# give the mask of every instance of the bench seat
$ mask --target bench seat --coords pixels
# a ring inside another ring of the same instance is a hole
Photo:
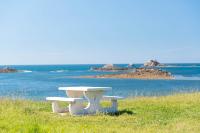
[[[116,100],[125,99],[123,97],[115,96],[103,96],[104,97],[101,99],[105,100]]]
[[[111,102],[111,107],[105,108],[103,108],[103,112],[112,113],[114,113],[118,111],[117,107],[118,109],[118,105],[117,101],[121,99],[123,99],[123,97],[115,96],[104,96],[103,95],[102,100],[110,100]]]
[[[59,104],[57,103],[60,102],[69,102],[69,105],[73,104],[77,104],[78,105],[86,100],[82,98],[73,98],[59,97],[47,97],[46,99],[47,101],[51,101],[52,103],[52,111],[55,113],[64,113],[69,111],[69,107],[64,108],[60,108]]]

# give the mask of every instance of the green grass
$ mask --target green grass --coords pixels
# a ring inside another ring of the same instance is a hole
[[[0,99],[0,132],[2,133],[7,132],[11,133],[22,132],[35,133],[39,132],[43,133],[47,132],[54,133],[68,133],[72,132],[74,133],[85,132],[83,133],[92,132],[105,132],[103,133],[112,132],[118,132],[122,133],[131,132],[142,132],[146,133],[150,132],[154,133],[156,132],[173,133],[189,133],[200,132],[200,93],[195,93],[191,94],[180,94],[171,96],[161,97],[143,97],[132,99],[128,99],[119,101],[119,108],[120,112],[114,115],[104,114],[100,114],[92,116],[71,116],[67,114],[63,116],[56,114],[51,113],[51,104],[48,102],[39,102],[19,100]],[[107,103],[104,103],[105,106]]]

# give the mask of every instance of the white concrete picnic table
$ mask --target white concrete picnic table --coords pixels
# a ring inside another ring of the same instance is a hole
[[[59,87],[58,89],[66,92],[67,96],[68,97],[48,97],[45,99],[52,101],[52,108],[55,113],[63,112],[63,109],[61,109],[58,106],[57,101],[61,101],[70,102],[69,107],[66,109],[64,109],[65,111],[67,110],[73,115],[74,115],[93,114],[99,112],[110,112],[112,113],[117,111],[117,101],[118,99],[122,99],[122,97],[116,96],[103,96],[104,93],[109,90],[112,90],[112,87],[92,87],[82,86],[79,86],[75,87]],[[111,107],[105,108],[101,107],[100,102],[102,100],[111,100]],[[85,107],[83,103],[84,101],[88,102],[87,106]]]
[[[99,111],[97,112],[101,112],[102,110],[101,106],[100,105],[100,100],[102,99],[103,95],[106,92],[104,91],[112,90],[112,88],[110,87],[92,87],[80,86],[78,87],[59,87],[59,90],[62,90],[66,91],[67,96],[70,98],[79,98],[83,97],[87,99],[88,100],[88,104],[86,108],[85,109],[86,112],[93,113]]]

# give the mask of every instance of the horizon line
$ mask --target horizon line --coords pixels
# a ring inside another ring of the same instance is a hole
[[[20,66],[31,65],[35,66],[33,65],[96,65],[111,64],[117,64],[115,65],[122,64],[134,64],[132,65],[137,64],[143,64],[145,63],[140,63],[136,62],[138,63],[60,63],[56,64],[58,63],[53,64],[55,63],[49,64],[0,64],[0,66],[10,66],[8,65],[12,66],[19,65]],[[200,64],[200,62],[163,62],[165,63],[160,63],[163,64]]]

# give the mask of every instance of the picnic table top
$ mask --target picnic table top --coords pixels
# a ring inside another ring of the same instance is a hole
[[[67,90],[72,91],[105,91],[110,90],[113,88],[111,87],[94,87],[82,86],[79,86],[75,87],[60,87],[57,89],[62,90],[69,91]]]

